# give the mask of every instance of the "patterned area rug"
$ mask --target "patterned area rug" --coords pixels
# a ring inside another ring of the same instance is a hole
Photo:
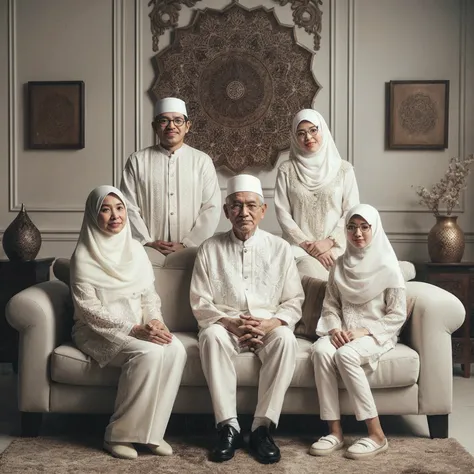
[[[394,473],[401,474],[425,474],[456,473],[463,474],[474,473],[474,459],[455,439],[434,440],[423,438],[389,438],[389,451],[371,460],[355,461],[344,458],[342,450],[326,458],[316,458],[308,454],[308,449],[313,439],[302,437],[275,437],[282,451],[282,459],[278,464],[262,466],[250,456],[246,450],[239,450],[233,460],[220,464],[212,463],[207,458],[208,449],[213,440],[208,437],[201,437],[186,439],[174,437],[168,439],[176,454],[168,458],[153,456],[144,450],[139,452],[138,460],[128,461],[114,459],[101,449],[101,441],[98,437],[80,438],[71,438],[45,437],[16,439],[7,449],[0,458],[0,472],[11,474],[47,473],[58,474],[98,473],[107,474],[138,473],[143,474],[154,473],[248,473],[255,472],[308,474],[318,472],[342,474],[356,472],[368,474]]]

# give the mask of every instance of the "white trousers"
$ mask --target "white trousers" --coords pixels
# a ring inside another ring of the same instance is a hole
[[[322,280],[327,281],[329,273],[319,261],[315,258],[309,255],[305,255],[307,256],[300,257],[296,259],[296,263],[299,274],[301,277],[305,275]]]
[[[372,356],[362,356],[348,343],[337,350],[330,341],[330,335],[319,338],[313,345],[311,355],[314,368],[315,379],[320,405],[320,419],[325,420],[340,420],[339,394],[338,390],[337,373],[339,373],[347,390],[357,421],[364,420],[378,416],[374,400],[363,365],[369,370],[368,364]],[[371,337],[367,337],[363,344],[367,348],[373,343],[376,351],[376,341]]]
[[[225,420],[237,417],[236,397],[237,385],[237,376],[234,364],[234,359],[241,351],[249,349],[239,349],[238,338],[219,324],[214,324],[200,331],[199,338],[200,355],[204,373],[210,390],[216,422],[218,424]],[[288,327],[282,326],[275,329],[262,339],[264,344],[255,351],[262,364],[259,375],[258,400],[254,417],[266,417],[278,426],[279,419],[285,394],[291,382],[294,373],[296,362],[297,342],[293,333]]]
[[[166,345],[160,345],[136,339],[128,344],[108,365],[121,368],[121,372],[115,404],[115,410],[106,429],[105,440],[113,442],[128,442],[159,445],[163,439],[180,383],[187,356],[184,347],[175,335],[172,342]]]

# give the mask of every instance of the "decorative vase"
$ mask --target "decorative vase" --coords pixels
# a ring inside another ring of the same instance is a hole
[[[457,216],[436,216],[436,223],[430,231],[428,235],[428,252],[433,263],[456,263],[461,261],[464,252],[465,242],[464,233],[457,223]]]
[[[11,261],[25,261],[34,260],[40,249],[42,241],[40,232],[30,219],[23,204],[22,205],[20,212],[4,232],[2,243],[5,253]]]

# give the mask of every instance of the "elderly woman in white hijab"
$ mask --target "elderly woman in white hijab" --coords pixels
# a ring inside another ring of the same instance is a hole
[[[283,238],[291,244],[300,274],[327,280],[329,270],[333,265],[337,257],[345,251],[344,218],[347,211],[359,202],[359,193],[352,165],[341,158],[325,120],[318,112],[312,109],[304,109],[297,113],[293,120],[291,133],[290,159],[279,167],[275,189],[275,205],[277,218],[283,231]]]
[[[337,375],[339,373],[346,388],[357,420],[364,420],[368,429],[368,437],[359,440],[347,449],[346,456],[353,459],[363,459],[387,451],[388,443],[381,426],[367,377],[368,373],[375,370],[380,356],[395,347],[398,334],[407,316],[405,283],[394,251],[383,229],[379,214],[376,209],[368,205],[360,204],[351,209],[346,215],[346,227],[347,247],[345,253],[339,258],[330,273],[321,315],[315,332],[321,337],[313,344],[312,353],[316,385],[318,392],[321,419],[328,421],[329,435],[321,438],[310,447],[310,454],[323,456],[342,448],[344,444],[341,425]]]
[[[180,382],[186,359],[185,349],[179,340],[172,336],[163,322],[160,299],[154,288],[154,277],[151,265],[143,246],[132,238],[123,194],[113,186],[100,186],[92,191],[87,199],[83,222],[78,242],[71,261],[71,288],[74,305],[74,316],[73,339],[77,347],[97,362],[100,367],[109,366],[121,368],[114,413],[106,429],[104,448],[114,456],[125,459],[137,458],[137,452],[132,443],[145,444],[155,455],[172,455],[172,448],[163,439]]]

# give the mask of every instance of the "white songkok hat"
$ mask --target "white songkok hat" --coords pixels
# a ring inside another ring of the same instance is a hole
[[[155,105],[155,117],[163,113],[172,113],[170,112],[180,113],[187,117],[188,117],[187,111],[186,109],[186,105],[184,101],[178,98],[168,97],[170,98],[165,98],[157,101]]]
[[[227,181],[227,196],[239,192],[253,192],[260,195],[263,200],[263,193],[260,180],[256,177],[251,175],[245,174],[241,174],[235,176],[231,178]]]

